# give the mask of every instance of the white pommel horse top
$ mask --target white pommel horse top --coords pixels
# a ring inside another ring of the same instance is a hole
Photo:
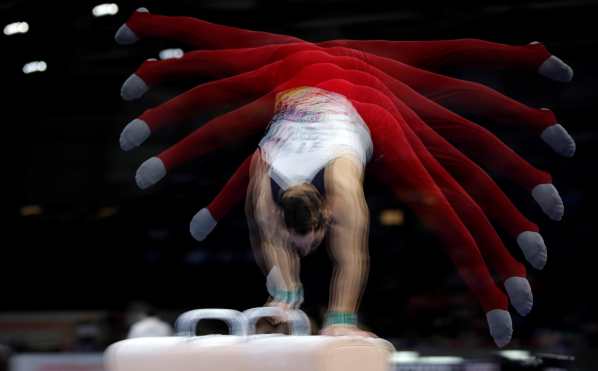
[[[168,337],[152,337],[127,339],[111,345],[105,352],[105,361],[106,371],[388,371],[391,367],[390,359],[394,351],[392,344],[382,339],[342,336],[311,336],[308,317],[300,310],[286,311],[273,307],[251,308],[243,313],[228,309],[199,309],[183,313],[176,321],[176,336]],[[286,320],[290,325],[290,335],[272,334],[255,335],[255,324],[261,317],[276,317]],[[216,335],[194,336],[198,322],[205,319],[217,319],[226,322],[230,331],[230,335]]]

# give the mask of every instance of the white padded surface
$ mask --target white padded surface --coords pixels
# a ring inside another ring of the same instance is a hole
[[[391,344],[381,339],[369,339],[358,337],[340,337],[318,336],[257,335],[244,338],[235,336],[221,335],[211,335],[191,338],[180,337],[130,339],[111,345],[105,353],[106,371],[267,371],[388,371],[390,367],[390,358],[394,350]]]

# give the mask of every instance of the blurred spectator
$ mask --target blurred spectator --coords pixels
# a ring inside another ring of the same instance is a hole
[[[10,350],[7,346],[0,344],[0,371],[8,371],[8,360],[10,356],[11,351]]]
[[[101,343],[101,329],[97,323],[87,322],[83,322],[78,324],[75,330],[75,337],[74,342],[70,351],[77,352],[94,352],[101,351],[103,347]]]

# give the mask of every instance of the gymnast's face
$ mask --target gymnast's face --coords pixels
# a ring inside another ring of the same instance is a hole
[[[292,231],[289,231],[289,243],[301,256],[305,256],[312,252],[320,245],[324,238],[326,233],[326,228],[322,226],[321,228],[313,229],[307,233],[302,235],[296,233]]]
[[[287,236],[289,246],[295,249],[300,255],[304,256],[313,251],[323,241],[328,225],[328,214],[326,204],[323,197],[315,187],[308,183],[304,183],[289,188],[282,194],[280,203],[285,224],[287,228]]]

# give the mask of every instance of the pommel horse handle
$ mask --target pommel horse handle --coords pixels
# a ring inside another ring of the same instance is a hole
[[[195,336],[198,324],[201,320],[210,319],[220,320],[226,323],[229,329],[230,335],[246,336],[248,332],[247,320],[244,314],[238,311],[230,309],[198,309],[194,310],[188,311],[179,316],[176,321],[175,326],[176,336]]]

